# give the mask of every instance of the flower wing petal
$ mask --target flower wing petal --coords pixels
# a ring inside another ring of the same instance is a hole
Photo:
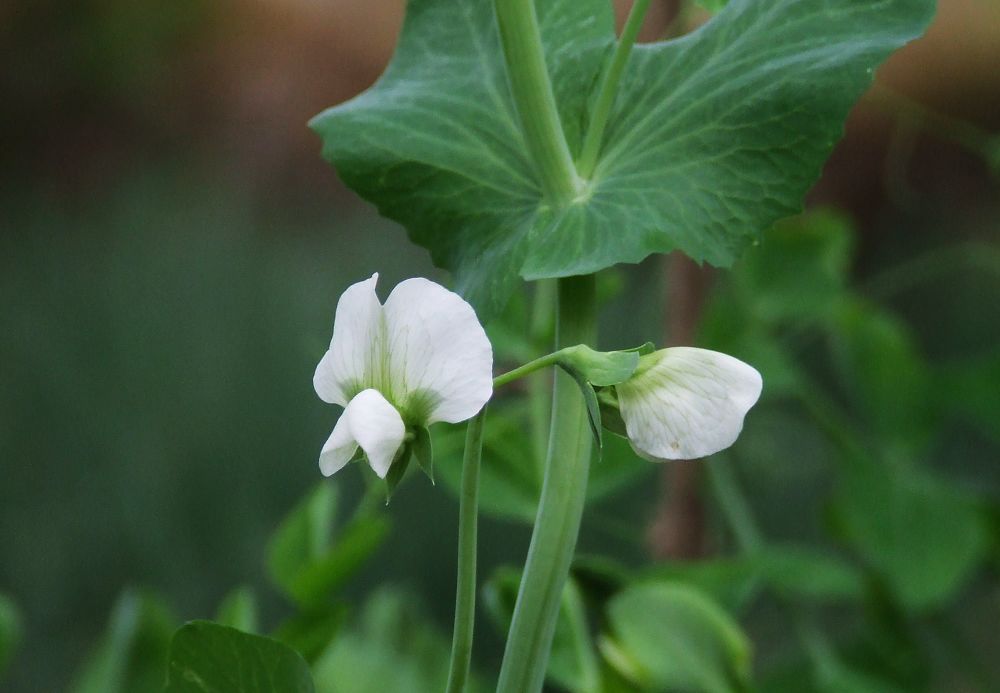
[[[651,366],[634,377],[616,387],[622,416],[632,447],[642,456],[652,460],[697,459],[725,449],[734,443],[742,429],[744,417],[759,397],[763,382],[758,371],[744,362],[722,353],[689,347],[676,347],[663,350],[642,358],[655,360]]]
[[[371,384],[372,362],[380,358],[382,326],[382,308],[375,291],[378,276],[377,272],[370,279],[353,284],[343,293],[338,302],[330,347],[317,366],[313,379],[315,391],[323,401],[346,407],[351,397],[364,386]]]
[[[358,444],[351,433],[346,409],[337,422],[330,436],[324,445],[320,454],[319,465],[323,476],[331,476],[345,466],[354,456],[358,448]]]
[[[405,425],[398,411],[375,389],[366,389],[355,396],[350,402],[343,415],[348,419],[351,435],[364,451],[372,468],[381,479],[385,477],[397,452],[403,443],[405,435]]]
[[[386,301],[384,309],[392,387],[396,400],[412,419],[411,423],[429,424],[439,421],[456,423],[476,415],[492,395],[492,379],[493,355],[490,343],[472,307],[458,295],[431,281],[421,278],[412,278],[397,285]]]

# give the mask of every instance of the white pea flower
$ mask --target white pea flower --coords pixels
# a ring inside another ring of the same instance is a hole
[[[638,368],[631,378],[616,386],[619,408],[632,447],[642,457],[655,461],[697,459],[730,447],[741,432],[745,415],[758,399],[762,389],[762,378],[757,370],[736,358],[714,351],[688,347],[675,347],[663,349],[641,357]]]
[[[396,286],[382,306],[375,292],[378,274],[350,286],[338,300],[331,346],[318,364],[314,377],[314,387],[321,400],[346,407],[321,452],[319,463],[322,473],[328,477],[344,467],[361,447],[376,474],[384,479],[407,435],[407,429],[441,422],[457,423],[475,416],[492,396],[492,347],[471,306],[456,294],[424,278],[407,279]]]

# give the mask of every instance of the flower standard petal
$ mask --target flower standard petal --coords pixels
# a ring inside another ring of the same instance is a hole
[[[657,461],[679,459],[697,459],[725,449],[734,443],[740,433],[746,413],[758,399],[762,388],[760,373],[744,362],[722,353],[689,347],[676,347],[658,351],[642,358],[636,375],[616,387],[620,409],[632,447],[642,456]]]
[[[385,478],[396,454],[403,443],[405,435],[405,425],[398,411],[375,389],[366,389],[356,395],[345,410],[343,416],[347,418],[351,436],[364,451],[372,468],[380,478]]]
[[[375,291],[378,276],[377,272],[369,279],[353,284],[340,297],[336,310],[333,334],[329,348],[316,368],[313,381],[315,390],[323,401],[346,407],[350,399],[359,391],[372,383],[373,364],[381,359],[383,313]]]
[[[457,423],[476,415],[492,395],[492,347],[471,306],[456,294],[426,279],[412,278],[397,285],[386,301],[384,310],[389,372],[396,401],[411,423],[429,424],[439,421]]]

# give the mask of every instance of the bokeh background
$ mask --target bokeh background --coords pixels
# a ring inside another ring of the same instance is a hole
[[[9,691],[61,691],[71,684],[100,639],[117,596],[130,585],[158,592],[178,620],[212,616],[221,597],[241,583],[259,589],[264,623],[273,623],[288,606],[267,587],[263,548],[282,517],[318,480],[316,456],[337,415],[314,396],[310,375],[329,338],[337,297],[346,286],[378,270],[383,289],[410,275],[444,278],[398,228],[348,192],[324,162],[306,120],[371,85],[389,58],[402,20],[403,0],[176,0],[172,2],[15,0],[0,4],[0,380],[0,590],[19,612],[21,638],[0,686]],[[944,643],[941,668],[927,678],[934,690],[985,690],[996,681],[999,611],[1000,464],[1000,4],[993,0],[940,0],[940,15],[927,37],[894,56],[851,119],[845,136],[810,198],[810,207],[833,209],[835,289],[875,308],[896,346],[853,353],[853,364],[884,389],[857,407],[824,346],[858,325],[840,315],[820,339],[808,326],[791,329],[794,347],[821,390],[864,421],[890,419],[913,370],[931,373],[903,395],[922,404],[898,414],[916,426],[919,409],[940,429],[921,461],[982,510],[984,538],[934,618],[946,618],[977,663],[958,666]],[[713,555],[728,541],[699,471],[690,465],[679,470],[645,467],[614,483],[586,518],[582,546],[631,562]],[[721,343],[741,318],[740,286],[681,260],[656,258],[606,276],[609,347],[642,341]],[[782,538],[830,531],[829,503],[842,476],[823,437],[797,424],[804,404],[792,399],[761,410],[749,420],[745,488],[767,531]],[[444,633],[451,622],[456,504],[445,485],[412,480],[387,509],[395,530],[346,590],[358,601],[380,584],[405,584]],[[482,529],[483,573],[523,559],[529,527],[515,519],[486,518]],[[671,2],[654,2],[645,38],[686,30],[704,18]],[[749,617],[763,662],[780,656],[781,636],[767,611]],[[480,665],[494,668],[500,638],[482,624]],[[359,498],[365,485],[353,469],[338,480],[342,498]],[[919,509],[901,531],[926,525]],[[793,301],[799,289],[794,282],[777,290]],[[748,269],[741,281],[762,281]]]

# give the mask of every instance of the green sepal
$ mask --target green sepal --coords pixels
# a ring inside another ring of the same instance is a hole
[[[599,452],[603,447],[601,413],[594,387],[587,380],[583,374],[563,364],[559,364],[574,380],[577,384],[585,400],[588,414],[588,421]]]
[[[632,376],[638,366],[641,346],[635,350],[600,352],[581,344],[561,350],[560,364],[569,371],[579,373],[585,381],[596,387],[604,387],[619,384]]]
[[[413,441],[407,441],[401,446],[393,460],[387,473],[385,478],[386,488],[386,505],[388,505],[392,495],[404,476],[409,466],[410,460],[412,456],[412,449]]]
[[[620,412],[617,395],[613,388],[607,388],[600,391],[597,396],[601,415],[602,426],[609,431],[624,438],[628,437],[626,426]]]
[[[433,459],[433,448],[432,439],[426,426],[421,426],[413,429],[414,437],[411,443],[412,455],[416,460],[419,466],[433,484],[434,482]]]
[[[648,341],[639,346],[623,350],[621,351],[628,353],[635,353],[640,356],[644,356],[653,353],[656,349],[654,343]]]

